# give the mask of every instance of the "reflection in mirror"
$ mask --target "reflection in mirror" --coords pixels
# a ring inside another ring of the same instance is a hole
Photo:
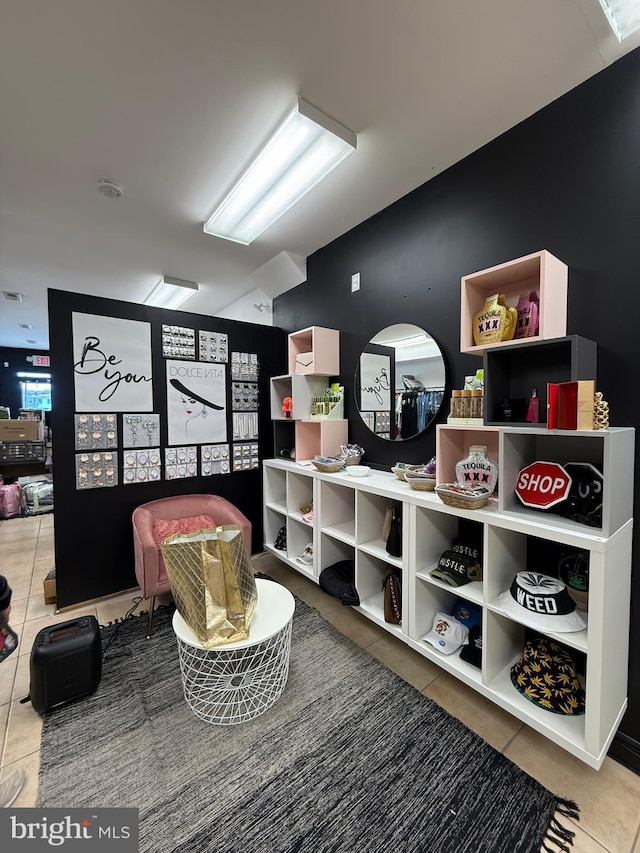
[[[382,438],[396,441],[414,437],[426,429],[439,412],[444,398],[446,377],[445,362],[438,344],[424,329],[412,324],[398,324],[385,328],[373,337],[361,354],[355,377],[355,398],[361,417],[370,430]]]

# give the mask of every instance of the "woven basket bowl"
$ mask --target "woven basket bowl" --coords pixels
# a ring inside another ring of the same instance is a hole
[[[398,479],[404,481],[405,479],[405,474],[407,473],[407,469],[405,468],[392,467],[392,471],[396,476]]]
[[[321,463],[314,460],[312,460],[312,464],[316,467],[316,469],[322,473],[335,473],[339,471],[344,467],[344,463],[340,461],[336,463],[330,464]]]
[[[486,505],[491,495],[482,495],[477,497],[467,496],[460,494],[447,491],[447,487],[453,484],[442,484],[435,488],[436,493],[441,500],[446,504],[457,508],[470,509],[474,509],[481,508]]]
[[[344,465],[350,466],[351,465],[360,465],[362,457],[362,455],[357,456],[352,456],[344,457]]]
[[[404,478],[413,490],[434,491],[436,487],[436,479],[420,475],[415,475],[408,471],[407,471]]]

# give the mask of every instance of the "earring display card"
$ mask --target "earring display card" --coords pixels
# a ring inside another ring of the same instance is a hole
[[[360,412],[361,417],[365,424],[371,431],[375,431],[375,412]]]
[[[232,410],[237,411],[252,411],[254,412],[258,410],[258,387],[257,383],[243,382],[232,382]]]
[[[159,414],[144,414],[140,415],[132,414],[124,414],[122,420],[123,430],[123,447],[127,448],[134,447],[149,447],[159,442],[159,430],[160,418]]]
[[[258,358],[257,354],[248,353],[232,352],[231,357],[231,379],[257,382],[259,369]]]
[[[125,485],[136,483],[154,482],[161,480],[161,457],[160,448],[155,447],[141,450],[126,450],[123,454],[123,473],[122,480]]]
[[[115,414],[77,414],[74,416],[75,444],[75,450],[112,449],[118,448],[118,438],[117,419]]]
[[[260,464],[258,444],[254,442],[249,443],[237,444],[233,444],[233,471],[249,470],[259,468]]]
[[[228,336],[225,334],[200,330],[199,333],[199,360],[202,361],[228,363]]]
[[[195,360],[196,356],[196,338],[194,329],[170,325],[162,324],[162,353],[164,357]]]
[[[390,416],[389,412],[375,412],[375,432],[378,434],[389,433],[390,429]]]
[[[118,485],[117,453],[108,451],[109,452],[93,452],[77,453],[75,457],[76,467],[76,488],[80,490],[109,487]]]
[[[171,480],[198,476],[197,463],[197,446],[183,446],[185,447],[165,448],[165,480]]]
[[[233,440],[257,439],[259,437],[258,432],[258,416],[257,412],[247,412],[247,413],[233,412]]]
[[[201,445],[201,476],[208,476],[216,474],[223,474],[230,473],[231,467],[229,456],[229,444],[221,445]]]

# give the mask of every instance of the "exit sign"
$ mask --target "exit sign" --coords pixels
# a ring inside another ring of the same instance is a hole
[[[36,355],[32,355],[32,365],[35,367],[50,367],[50,356]]]

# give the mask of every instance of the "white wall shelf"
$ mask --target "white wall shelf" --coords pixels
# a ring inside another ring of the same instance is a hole
[[[549,434],[544,428],[489,427],[485,443],[496,447],[500,471],[499,499],[482,509],[470,511],[447,506],[433,493],[413,491],[390,472],[373,471],[368,477],[355,479],[345,473],[327,474],[283,460],[264,461],[265,513],[265,548],[317,583],[322,569],[347,558],[355,562],[355,584],[362,602],[357,610],[436,664],[594,768],[600,767],[626,708],[632,526],[631,473],[633,469],[634,429],[619,428],[603,432]],[[527,701],[511,684],[510,669],[520,658],[529,629],[500,608],[497,596],[509,587],[516,572],[527,568],[528,542],[533,538],[548,544],[559,543],[586,550],[589,557],[589,596],[588,629],[578,632],[545,634],[567,648],[581,664],[586,696],[586,714],[574,718],[548,712]],[[513,490],[518,469],[544,454],[553,461],[597,461],[602,467],[604,479],[602,528],[595,529],[555,516],[517,506]],[[458,652],[445,656],[421,639],[431,628],[436,611],[449,612],[458,597],[482,606],[482,669],[462,661]],[[454,589],[429,576],[441,553],[450,547],[462,525],[477,524],[483,543],[483,580]],[[438,426],[438,481],[448,474],[454,456],[480,440],[476,426],[460,436],[460,427]],[[384,622],[382,579],[389,566],[401,570],[403,581],[403,616],[401,626]],[[401,502],[403,518],[403,557],[388,556],[381,534],[385,510],[391,499]],[[300,502],[311,495],[314,503],[314,520],[311,526],[300,520]],[[314,563],[310,568],[295,560],[309,540],[314,542]],[[288,550],[286,554],[272,547],[281,524],[287,524]]]

